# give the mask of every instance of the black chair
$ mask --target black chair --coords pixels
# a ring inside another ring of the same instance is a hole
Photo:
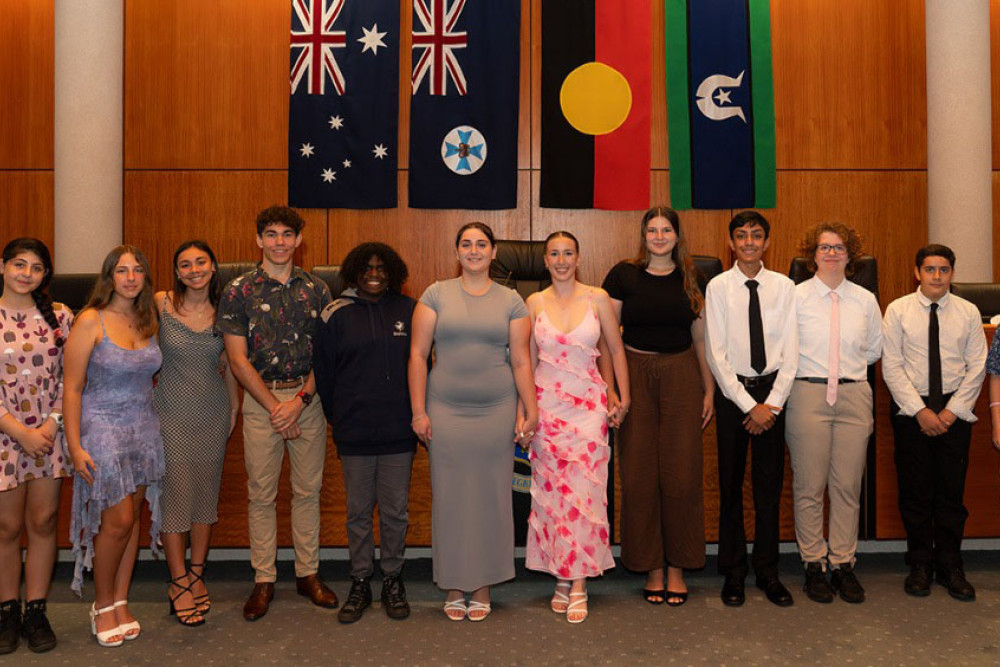
[[[238,261],[236,262],[227,262],[219,263],[218,268],[218,274],[220,285],[223,288],[235,278],[256,268],[257,263],[249,261]]]
[[[551,285],[549,273],[544,264],[545,241],[498,240],[496,244],[497,254],[490,267],[490,277],[499,284],[514,289],[525,299],[533,293],[544,289]]]
[[[952,293],[973,303],[979,310],[982,316],[983,322],[989,322],[994,315],[1000,314],[1000,284],[992,283],[952,283],[951,288]]]
[[[79,312],[85,305],[92,289],[98,277],[98,273],[78,273],[74,274],[53,274],[48,290],[54,301],[67,305],[73,312]]]
[[[330,289],[332,297],[335,299],[343,292],[346,286],[342,277],[339,265],[318,265],[311,268],[311,273],[325,282]]]
[[[697,270],[697,279],[699,287],[704,295],[709,280],[723,272],[723,267],[721,259],[712,256],[702,255],[690,255]]]
[[[851,281],[869,290],[879,299],[879,289],[877,265],[876,257],[869,255],[861,255],[856,261],[854,274],[849,277]],[[812,277],[815,273],[808,268],[806,257],[796,257],[792,259],[788,274],[794,283],[798,284]]]

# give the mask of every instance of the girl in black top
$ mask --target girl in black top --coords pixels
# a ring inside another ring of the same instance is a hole
[[[702,430],[714,415],[714,381],[706,363],[704,341],[703,297],[697,285],[694,265],[687,252],[676,211],[660,206],[648,210],[642,218],[639,255],[612,268],[603,284],[622,323],[628,361],[632,406],[621,427],[622,529],[622,560],[627,568],[648,573],[644,595],[651,604],[682,605],[688,597],[682,569],[705,566],[702,472]]]

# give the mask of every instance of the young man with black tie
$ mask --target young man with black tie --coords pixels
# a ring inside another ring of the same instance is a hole
[[[953,597],[965,601],[975,600],[975,589],[966,581],[960,550],[967,513],[963,499],[973,421],[978,420],[972,412],[984,381],[987,347],[980,312],[973,304],[949,292],[955,265],[955,253],[945,245],[931,244],[917,251],[915,273],[919,289],[889,304],[884,317],[883,375],[893,399],[890,411],[894,436],[894,457],[898,478],[900,512],[907,535],[906,561],[912,569],[903,586],[906,593],[916,596],[928,596],[933,575]]]
[[[784,421],[783,408],[795,377],[798,355],[795,290],[791,279],[763,267],[762,256],[769,244],[769,222],[756,211],[742,211],[729,224],[729,244],[737,259],[733,267],[709,282],[706,292],[706,323],[707,361],[717,382],[716,406],[720,492],[719,571],[726,577],[721,596],[725,605],[738,606],[745,602],[744,580],[748,571],[743,509],[743,482],[748,447],[752,440],[751,461],[755,517],[755,536],[752,560],[758,586],[772,603],[783,607],[793,604],[792,596],[778,578],[779,506],[784,470]]]

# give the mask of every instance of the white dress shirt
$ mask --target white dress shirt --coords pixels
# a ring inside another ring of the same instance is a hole
[[[758,404],[736,377],[755,377],[759,375],[751,366],[749,322],[749,308],[750,290],[745,284],[750,279],[736,266],[712,279],[706,288],[706,355],[708,364],[723,394],[746,413]],[[779,408],[783,406],[790,392],[795,375],[798,356],[796,320],[795,287],[793,282],[784,275],[762,268],[753,279],[760,283],[757,289],[760,302],[767,364],[762,375],[779,372],[765,402]]]
[[[902,415],[913,416],[926,406],[921,397],[929,394],[929,364],[928,359],[930,300],[918,290],[893,301],[886,310],[883,327],[884,331],[883,377]],[[938,302],[939,340],[943,394],[954,393],[945,408],[969,423],[977,420],[972,411],[983,385],[988,348],[979,309],[970,302],[948,292]]]
[[[840,300],[839,311],[840,319],[839,378],[867,382],[867,366],[880,358],[882,346],[882,318],[876,299],[871,292],[845,278],[835,290],[831,290],[817,276],[796,285],[796,302],[798,326],[799,356],[796,377],[828,377],[828,368],[831,304],[830,292],[836,292]]]

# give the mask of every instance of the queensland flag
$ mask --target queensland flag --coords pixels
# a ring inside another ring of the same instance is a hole
[[[413,0],[412,56],[409,171],[409,205],[414,208],[503,209],[516,208],[519,71],[520,0]]]
[[[773,208],[776,200],[774,107],[769,0],[665,0],[666,58],[671,205],[678,209]]]
[[[646,209],[650,204],[651,4],[646,0],[542,0],[541,167],[540,206],[558,208],[594,208],[616,210]]]
[[[399,4],[397,0],[292,0],[289,130],[289,205],[305,208],[389,208],[397,206],[397,169]]]

